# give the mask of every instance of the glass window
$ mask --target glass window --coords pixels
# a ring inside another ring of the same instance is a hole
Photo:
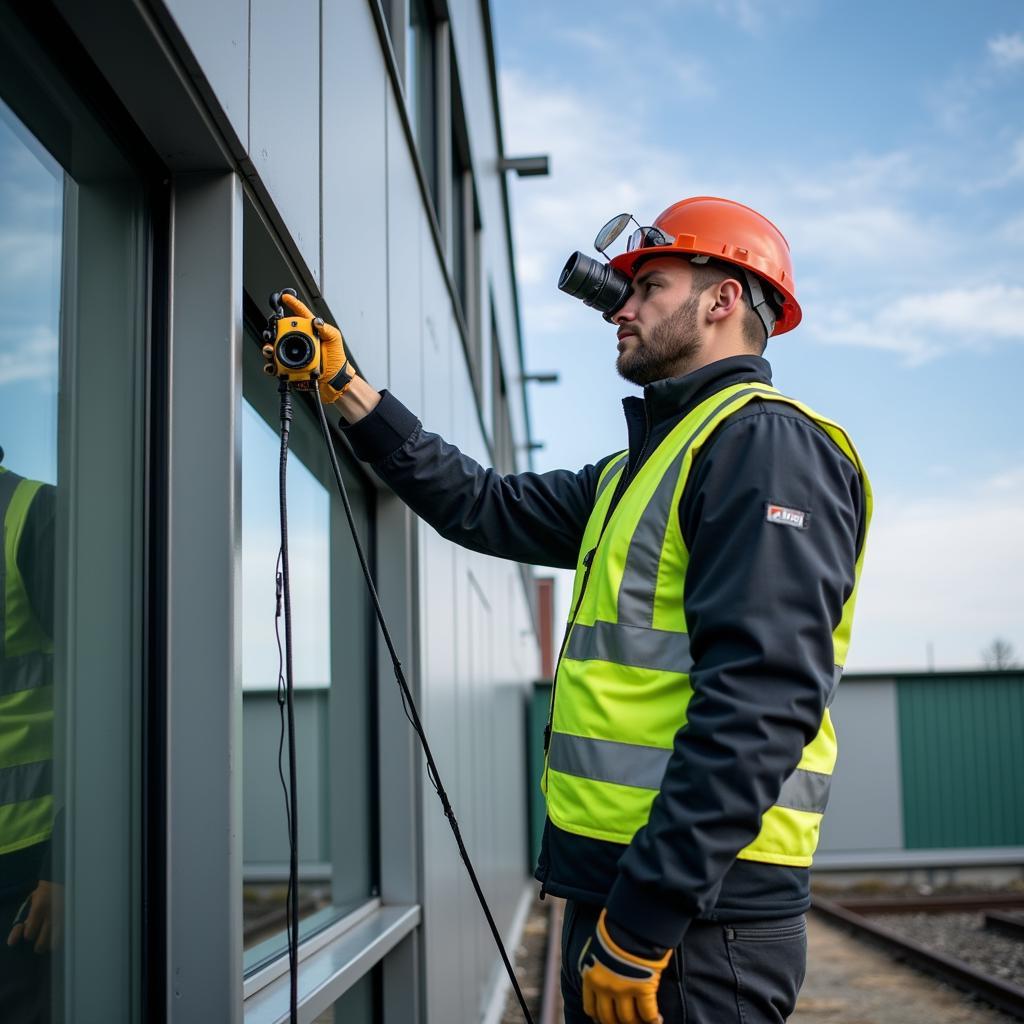
[[[478,401],[483,402],[485,377],[482,331],[480,321],[480,304],[477,289],[479,280],[480,222],[470,161],[468,141],[456,67],[453,61],[450,66],[452,102],[451,158],[450,207],[450,267],[466,333],[465,338],[471,377]]]
[[[3,527],[0,600],[0,1002],[5,1020],[71,1019],[71,1007],[89,1006],[98,1020],[139,1020],[142,733],[146,628],[143,466],[149,221],[142,179],[79,98],[94,91],[69,87],[30,34],[4,8],[0,13],[5,55],[0,67],[0,362],[0,516]]]
[[[501,359],[497,328],[492,309],[491,328],[492,407],[492,429],[494,466],[502,473],[506,474],[515,472],[515,456],[507,390]]]
[[[376,829],[372,813],[371,638],[370,606],[315,412],[306,398],[295,394],[288,469],[288,508],[298,788],[301,934],[306,935],[352,910],[374,894],[373,846]],[[275,583],[279,544],[278,468],[279,464],[279,398],[276,381],[263,374],[257,343],[251,335],[245,358],[242,431],[243,717],[243,939],[247,971],[283,953],[286,945],[284,930],[289,853],[283,789],[277,764],[283,717],[278,701],[279,654],[275,629],[276,594]],[[370,491],[361,478],[343,459],[343,474],[363,544],[370,550]],[[287,753],[281,762],[287,779]]]
[[[420,158],[435,205],[438,197],[436,87],[436,25],[430,14],[425,0],[409,0],[409,24],[406,45],[407,62],[406,75],[406,87],[412,123],[420,154]]]

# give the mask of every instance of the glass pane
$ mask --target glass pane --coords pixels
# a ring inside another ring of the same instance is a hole
[[[38,954],[26,932],[29,922],[13,924],[26,911],[57,913],[59,885],[55,875],[51,843],[54,805],[52,780],[53,746],[53,615],[55,524],[57,469],[57,396],[64,171],[43,151],[7,107],[0,102],[0,249],[4,254],[0,298],[6,313],[0,324],[0,509],[4,540],[0,574],[7,584],[0,601],[0,790],[0,994],[0,1002],[14,1019],[33,1019],[36,1012],[49,1012],[53,954],[45,947]]]
[[[407,77],[406,86],[410,107],[410,113],[423,167],[431,194],[437,204],[437,145],[435,49],[436,45],[434,27],[427,10],[425,0],[409,0],[409,28],[407,40]]]
[[[300,883],[299,908],[303,934],[318,929],[373,895],[371,786],[369,606],[319,426],[310,404],[296,395],[288,468],[288,512],[297,752]],[[275,629],[275,582],[279,543],[278,469],[280,452],[277,383],[261,372],[257,344],[252,338],[246,354],[242,428],[243,702],[244,945],[246,970],[282,953],[289,853],[283,789],[279,775],[278,756],[282,725],[278,694],[279,653]],[[369,545],[369,503],[364,484],[346,467],[343,472],[364,545]],[[281,768],[287,778],[287,752]]]
[[[5,311],[0,330],[0,516],[3,527],[0,602],[0,1004],[4,1020],[66,1020],[73,1006],[89,1006],[99,1020],[137,1019],[140,951],[140,831],[142,661],[144,632],[142,449],[145,402],[147,235],[145,196],[140,179],[36,44],[5,11],[0,11],[6,58],[0,67],[0,300]]]

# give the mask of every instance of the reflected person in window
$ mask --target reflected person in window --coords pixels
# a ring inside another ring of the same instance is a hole
[[[5,1019],[23,1023],[48,1021],[50,1013],[50,953],[61,945],[63,889],[54,869],[55,826],[53,808],[53,623],[55,487],[24,478],[0,463],[0,520],[3,524],[3,550],[0,556],[0,577],[4,582],[0,620],[0,845],[0,923],[5,941],[0,947],[0,1003]]]

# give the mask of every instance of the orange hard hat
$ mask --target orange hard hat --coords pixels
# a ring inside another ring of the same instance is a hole
[[[657,217],[651,229],[639,228],[630,238],[630,250],[613,258],[611,265],[631,278],[640,262],[652,257],[677,253],[709,257],[735,265],[750,272],[769,284],[777,295],[774,305],[780,307],[771,335],[776,336],[793,329],[801,320],[801,309],[796,299],[791,257],[788,242],[776,226],[760,214],[745,205],[726,199],[702,196],[684,199],[672,205]]]

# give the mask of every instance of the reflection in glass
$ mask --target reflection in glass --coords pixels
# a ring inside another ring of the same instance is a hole
[[[0,753],[0,1005],[6,1020],[49,1019],[51,999],[51,973],[63,933],[63,876],[53,850],[54,812],[53,759],[54,688],[53,684],[55,505],[57,470],[57,394],[64,173],[0,101],[0,304],[5,312],[0,319],[0,505],[4,544],[0,553]]]
[[[276,594],[275,577],[280,538],[278,496],[279,437],[249,403],[244,401],[242,425],[243,465],[242,515],[243,645],[242,653],[244,777],[244,945],[247,950],[282,931],[289,853],[283,789],[278,774],[278,754],[281,732],[281,709],[278,702],[279,651],[275,625]],[[330,607],[326,566],[329,547],[329,492],[292,451],[288,466],[288,510],[298,784],[300,875],[299,910],[301,919],[331,905],[329,836],[326,826],[326,713],[330,675]],[[283,646],[284,619],[278,625]]]
[[[372,613],[318,422],[306,399],[296,399],[288,465],[288,508],[293,617],[298,785],[300,938],[355,910],[374,895],[374,849],[372,689]],[[288,850],[283,791],[277,768],[281,726],[277,697],[278,649],[274,632],[275,572],[278,549],[279,397],[275,382],[263,374],[258,342],[250,335],[243,357],[242,472],[243,860],[244,968],[247,972],[283,953]],[[370,530],[372,492],[341,455],[341,469],[363,546],[373,552]]]
[[[434,25],[429,15],[426,0],[410,0],[407,45],[407,71],[406,86],[411,118],[422,165],[426,175],[429,188],[436,205],[438,197],[437,164],[436,80],[435,59],[436,46]]]

